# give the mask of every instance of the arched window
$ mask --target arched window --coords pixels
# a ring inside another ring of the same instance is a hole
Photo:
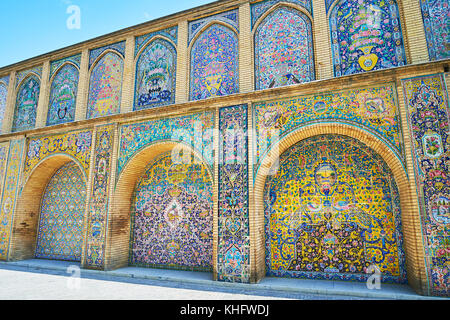
[[[17,91],[16,106],[12,127],[12,132],[27,130],[34,128],[36,120],[36,115],[39,97],[40,89],[40,81],[38,77],[32,74],[24,80]]]
[[[256,89],[264,89],[299,83],[308,82],[315,79],[314,72],[314,64],[312,30],[311,21],[306,15],[292,8],[285,7],[281,7],[269,14],[261,23],[256,30],[254,38],[255,48],[255,81]]]
[[[237,36],[231,29],[220,24],[213,24],[200,34],[193,44],[191,51],[190,93],[190,100],[198,100],[216,96],[222,96],[232,94],[238,92],[238,40]]]
[[[95,65],[91,72],[90,79],[89,97],[87,109],[87,119],[116,114],[120,112],[121,95],[122,89],[123,67],[123,59],[116,53],[108,51]]]
[[[136,68],[136,76],[134,110],[138,110],[165,105],[174,102],[175,94],[176,64],[176,50],[169,42],[161,39],[156,39],[149,44],[141,53],[137,61]]]
[[[335,76],[339,76],[406,65],[406,59],[403,44],[399,13],[397,5],[395,1],[374,0],[364,0],[353,1],[339,0],[331,10],[329,23],[330,23],[332,45],[333,61]]]
[[[71,64],[67,63],[59,70],[53,78],[50,91],[49,108],[47,118],[47,125],[52,125],[74,121],[77,91],[78,86],[79,72],[78,68]]]

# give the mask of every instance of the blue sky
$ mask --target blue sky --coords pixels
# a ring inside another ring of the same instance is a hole
[[[1,32],[0,47],[0,67],[2,67],[87,40],[148,21],[202,5],[214,2],[214,0],[0,0],[0,28]],[[80,29],[69,29],[66,22],[72,15],[66,11],[71,4],[80,7]],[[14,26],[13,30],[10,26]]]

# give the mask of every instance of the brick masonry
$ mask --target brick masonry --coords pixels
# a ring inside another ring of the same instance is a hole
[[[352,137],[364,143],[381,156],[391,169],[399,189],[408,282],[420,294],[431,294],[431,283],[427,276],[422,230],[412,155],[414,147],[409,130],[407,109],[401,79],[445,73],[448,91],[450,61],[446,60],[431,62],[428,55],[419,2],[411,0],[398,1],[407,62],[406,66],[335,78],[333,72],[329,19],[324,0],[312,0],[313,16],[296,4],[288,5],[303,11],[312,21],[314,48],[315,81],[291,86],[255,91],[254,52],[254,31],[251,24],[251,2],[247,0],[226,0],[203,6],[194,11],[188,11],[152,21],[0,69],[0,77],[9,75],[8,93],[0,143],[16,144],[24,139],[62,135],[75,130],[87,130],[93,133],[93,147],[96,135],[106,124],[111,130],[111,151],[106,154],[109,165],[106,178],[102,176],[106,198],[99,203],[103,206],[101,236],[93,242],[92,231],[85,222],[83,262],[84,267],[110,270],[128,265],[130,233],[130,214],[134,187],[147,164],[160,154],[174,149],[181,141],[160,140],[145,146],[128,162],[122,172],[118,172],[119,148],[121,141],[120,128],[126,124],[194,115],[210,111],[215,114],[213,126],[216,130],[212,135],[214,152],[212,168],[214,209],[213,230],[213,274],[215,279],[220,278],[219,253],[223,251],[220,247],[219,213],[219,148],[221,136],[219,132],[219,109],[231,106],[248,104],[248,168],[256,166],[254,144],[259,123],[254,123],[252,108],[258,102],[285,99],[303,95],[332,94],[338,91],[375,87],[388,82],[395,83],[396,99],[404,151],[403,163],[390,148],[368,131],[338,120],[327,124],[319,122],[300,127],[283,137],[275,150],[264,157],[260,171],[248,170],[249,190],[248,205],[250,247],[248,272],[236,281],[258,282],[265,276],[264,205],[263,194],[267,171],[278,156],[298,141],[322,134],[338,134]],[[192,44],[188,44],[189,22],[238,8],[239,38],[239,93],[196,101],[189,101],[190,51]],[[61,166],[73,160],[73,156],[62,152],[47,158],[36,164],[25,180],[23,170],[28,150],[16,150],[16,158],[8,160],[0,191],[1,206],[13,209],[2,214],[10,221],[3,240],[6,244],[2,260],[20,260],[34,257],[41,197],[50,178]],[[136,60],[134,55],[135,37],[168,28],[178,26],[175,104],[133,112]],[[120,114],[87,120],[86,115],[90,75],[89,64],[89,50],[96,48],[126,40]],[[50,85],[49,76],[50,62],[81,53],[81,60],[74,122],[46,127]],[[16,100],[16,76],[20,71],[42,66],[40,92],[35,129],[15,133],[11,132]],[[87,179],[86,221],[92,221],[92,204],[95,196],[92,192],[95,179],[99,179],[95,162],[99,155],[92,146],[90,150],[90,168]],[[96,248],[101,247],[101,259],[93,259],[90,247],[95,241]],[[7,195],[13,202],[5,203]],[[6,189],[12,180],[12,190]],[[13,184],[18,181],[17,191]]]

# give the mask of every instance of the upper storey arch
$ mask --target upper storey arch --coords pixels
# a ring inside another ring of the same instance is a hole
[[[51,85],[49,99],[49,107],[47,117],[47,125],[54,125],[74,121],[75,117],[75,112],[79,75],[79,67],[75,64],[71,62],[65,62],[55,71],[50,80]]]
[[[91,52],[90,59],[90,73],[89,92],[86,118],[88,119],[117,114],[120,112],[124,63],[124,42],[118,44],[98,49]]]
[[[170,39],[160,35],[156,35],[149,40],[137,53],[136,64],[135,84],[134,105],[134,110],[139,110],[171,104],[175,102],[176,72],[177,55],[176,44]]]
[[[395,0],[337,0],[329,6],[328,14],[331,38],[334,72],[335,76],[340,76],[400,66],[407,64],[402,34],[399,10]]]
[[[11,132],[15,132],[32,129],[35,127],[40,90],[41,80],[39,75],[34,72],[29,72],[18,84],[16,92],[16,103]]]
[[[7,76],[5,77],[0,78],[0,134],[2,131],[3,121],[6,108],[7,96],[8,93],[9,77]]]
[[[208,20],[201,21],[196,30],[189,47],[190,55],[190,100],[199,100],[207,98],[232,94],[239,92],[239,69],[238,30],[232,23],[225,22],[232,19],[220,17],[213,17]],[[191,24],[190,30],[199,23]],[[237,20],[237,18],[233,13],[229,13]]]
[[[437,60],[450,58],[450,24],[449,20],[450,12],[450,5],[448,0],[420,0],[421,7],[427,44],[430,60]]]
[[[258,90],[283,86],[292,84],[308,82],[315,79],[313,34],[312,19],[311,15],[304,8],[294,4],[279,2],[262,14],[255,24],[253,29],[255,66],[255,88]]]

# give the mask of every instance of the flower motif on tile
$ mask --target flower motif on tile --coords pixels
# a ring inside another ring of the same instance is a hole
[[[3,121],[6,108],[6,103],[7,99],[9,78],[7,77],[3,77],[5,78],[0,78],[0,134],[2,131]]]
[[[239,92],[238,65],[238,39],[236,33],[229,28],[219,24],[213,24],[200,34],[200,35],[195,41],[191,49],[190,93],[190,100],[198,100],[211,97],[228,95]]]
[[[54,125],[74,121],[79,74],[79,69],[72,64],[68,63],[59,69],[52,80],[50,92],[49,107],[47,118],[47,125]]]
[[[87,119],[116,114],[120,112],[123,71],[124,65],[122,57],[114,52],[108,51],[93,67],[90,77],[89,96],[87,111]]]
[[[238,105],[219,109],[219,128],[224,137],[220,143],[219,156],[219,213],[218,270],[218,277],[219,281],[236,282],[250,282],[250,257],[249,226],[249,196],[248,163],[247,110],[247,105]]]
[[[136,186],[133,201],[132,226],[132,235],[130,247],[130,264],[140,266],[167,267],[181,269],[210,271],[212,267],[212,242],[213,220],[212,180],[207,168],[198,158],[191,156],[189,163],[177,163],[172,160],[171,151],[159,156],[149,164]]]
[[[392,83],[382,86],[341,91],[318,95],[304,96],[295,98],[262,102],[254,104],[253,115],[256,132],[256,172],[263,158],[274,142],[273,132],[278,129],[279,139],[309,123],[330,122],[340,122],[354,125],[369,131],[393,149],[399,159],[403,160],[403,140],[400,128],[400,121],[395,87]]]
[[[314,70],[314,63],[312,29],[311,22],[307,16],[294,9],[287,7],[282,7],[277,9],[266,17],[257,28],[255,35],[255,69],[256,89],[264,89],[299,83],[308,82],[315,79]]]
[[[420,0],[421,7],[424,26],[425,28],[425,33],[429,55],[431,60],[447,59],[450,58],[450,25],[449,25],[450,9],[449,0]]]
[[[69,162],[58,170],[49,181],[43,196],[42,200],[35,257],[39,258],[55,260],[80,261],[83,242],[83,232],[86,201],[86,184],[84,176],[77,164],[73,162]]]
[[[448,295],[450,288],[448,259],[450,250],[449,234],[450,218],[450,183],[449,168],[450,160],[449,141],[449,118],[450,114],[448,96],[443,76],[442,74],[433,75],[402,80],[410,134],[413,142],[413,156],[415,177],[421,215],[421,219],[430,290],[432,295]]]
[[[399,11],[396,2],[392,0],[387,1],[383,0],[340,0],[333,8],[330,13],[329,21],[331,33],[333,62],[335,76],[340,76],[381,69],[405,65],[406,59],[403,43]]]
[[[158,38],[150,43],[141,53],[137,61],[136,74],[136,80],[134,110],[138,110],[166,105],[175,102],[175,86],[177,54],[175,49],[172,44],[165,40]]]
[[[92,181],[91,194],[89,205],[87,224],[86,252],[85,265],[90,268],[103,269],[105,262],[105,251],[106,229],[108,213],[109,195],[109,189],[111,178],[111,159],[113,148],[114,133],[115,127],[114,125],[97,126],[95,143],[94,168]]]
[[[123,170],[129,160],[140,150],[153,143],[166,140],[171,141],[183,142],[189,145],[202,155],[207,165],[212,167],[214,161],[213,156],[213,136],[212,132],[214,128],[214,112],[207,112],[171,118],[166,118],[155,120],[123,125],[120,130],[120,140],[118,162],[118,176]]]
[[[382,272],[384,281],[406,283],[405,257],[403,251],[400,208],[398,191],[393,175],[384,161],[370,149],[355,139],[342,136],[323,135],[310,138],[300,142],[291,147],[280,156],[277,174],[267,177],[265,188],[266,262],[269,275],[320,279],[351,280],[366,280],[368,276],[366,272],[370,265],[375,264]]]
[[[21,171],[22,155],[25,142],[25,138],[21,140],[12,140],[10,143],[4,183],[0,213],[0,260],[6,260],[8,256],[11,233],[11,227],[16,199],[17,190],[19,181],[19,176]]]
[[[260,2],[252,3],[251,6],[251,15],[252,27],[254,27],[257,21],[265,12],[278,3],[282,2],[285,3],[291,3],[302,7],[307,10],[311,15],[312,13],[312,0],[265,0]]]
[[[15,110],[12,127],[12,131],[14,132],[32,129],[34,128],[36,120],[37,108],[39,99],[40,87],[40,81],[38,77],[33,74],[29,75],[19,87],[17,91],[16,107]]]
[[[58,135],[39,137],[28,140],[28,147],[23,172],[23,181],[26,182],[29,176],[38,163],[47,157],[57,154],[65,154],[72,158],[77,160],[83,169],[85,175],[88,176],[89,172],[92,132],[89,130],[85,130],[81,131],[76,131]]]

